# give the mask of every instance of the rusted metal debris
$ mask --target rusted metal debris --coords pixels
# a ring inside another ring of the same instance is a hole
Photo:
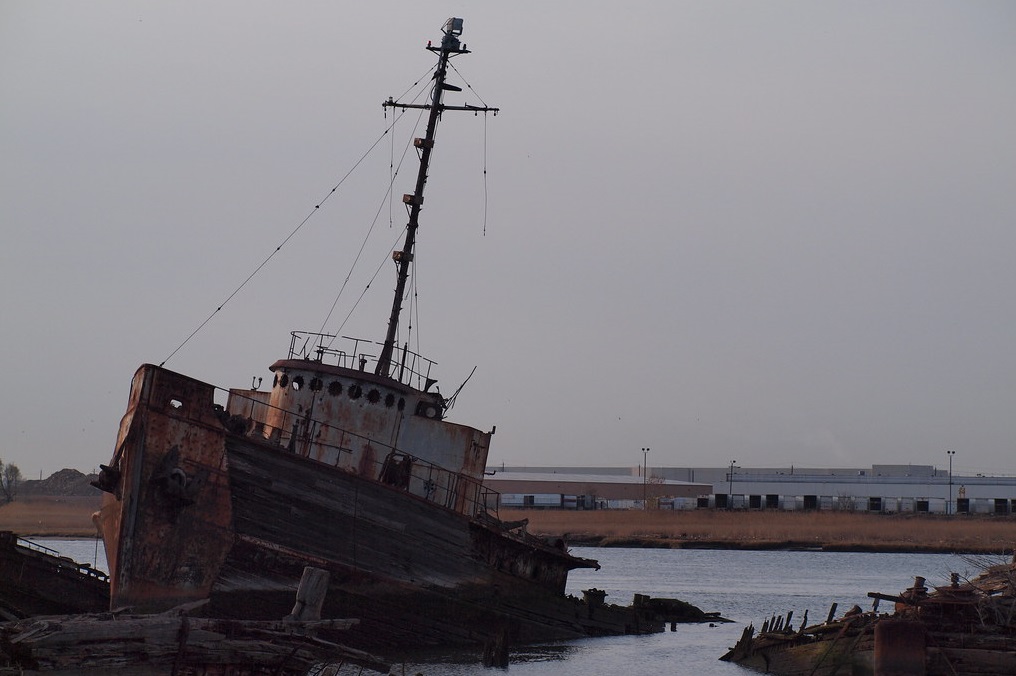
[[[924,577],[916,577],[914,585],[897,595],[872,592],[867,595],[875,600],[873,610],[865,612],[855,606],[838,618],[834,618],[835,603],[826,622],[807,627],[807,615],[798,630],[792,627],[792,615],[767,619],[756,636],[754,625],[746,626],[737,644],[720,659],[781,676],[852,674],[919,674],[927,676],[986,675],[1016,674],[1016,562],[988,568],[971,581],[962,584],[958,575],[953,573],[950,585],[927,589]],[[878,613],[879,601],[894,602],[892,613]]]

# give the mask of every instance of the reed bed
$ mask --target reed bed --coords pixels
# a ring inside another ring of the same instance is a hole
[[[708,510],[682,511],[621,511],[502,510],[501,517],[506,520],[529,519],[529,533],[563,538],[567,541],[605,546],[616,545],[674,547],[782,548],[787,547],[812,547],[832,550],[927,551],[1009,553],[1016,544],[1016,518],[989,516],[890,515],[842,512],[720,511]]]
[[[0,530],[12,531],[22,536],[81,537],[93,537],[98,533],[90,515],[100,508],[100,497],[23,497],[0,507]]]
[[[762,549],[803,547],[851,551],[930,551],[999,554],[1012,552],[1016,542],[1016,516],[993,516],[891,515],[842,512],[723,511],[617,510],[579,511],[547,510],[500,510],[502,520],[529,519],[528,532],[555,538],[562,537],[569,543],[605,546],[700,547]],[[96,529],[90,516],[99,508],[99,497],[25,497],[0,507],[0,530],[10,530],[25,536],[95,537]]]

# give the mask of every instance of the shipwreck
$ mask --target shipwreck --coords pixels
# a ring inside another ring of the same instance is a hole
[[[0,620],[15,620],[40,615],[98,612],[109,608],[109,590],[108,575],[86,563],[78,563],[41,544],[22,538],[9,531],[0,531]]]
[[[916,577],[913,585],[898,595],[869,592],[875,603],[869,612],[854,606],[838,618],[834,602],[825,621],[808,626],[806,613],[798,629],[793,628],[793,612],[766,620],[757,634],[753,625],[746,626],[737,644],[720,659],[778,676],[891,675],[947,676],[1000,675],[1016,673],[1016,561],[990,566],[968,582],[953,572],[949,584],[929,589],[924,577]],[[879,605],[883,601],[894,603],[892,612],[879,612]]]
[[[386,109],[423,109],[427,114],[426,135],[413,141],[420,160],[414,191],[402,197],[408,213],[403,246],[392,254],[396,270],[394,298],[385,338],[380,342],[293,331],[287,355],[272,364],[271,390],[229,388],[227,403],[216,405],[214,385],[149,363],[136,371],[113,455],[95,483],[105,493],[98,518],[110,571],[110,607],[159,614],[181,605],[204,601],[202,616],[249,621],[274,621],[288,614],[305,568],[327,572],[320,617],[358,619],[343,636],[345,643],[363,649],[391,651],[430,646],[487,646],[615,634],[658,632],[672,622],[716,620],[677,601],[643,598],[628,607],[606,604],[601,595],[580,599],[565,595],[570,570],[599,567],[595,561],[571,555],[562,541],[545,541],[526,532],[525,524],[499,521],[496,496],[482,483],[493,430],[484,431],[448,420],[449,401],[433,388],[432,362],[397,340],[438,122],[446,112],[497,113],[496,107],[444,104],[444,94],[462,90],[446,81],[450,59],[470,53],[460,41],[463,19],[448,19],[440,43],[426,46],[437,58],[428,103],[384,102]]]

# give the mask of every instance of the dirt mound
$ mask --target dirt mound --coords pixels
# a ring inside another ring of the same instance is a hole
[[[17,494],[21,496],[59,496],[70,497],[74,496],[87,497],[98,496],[102,493],[89,483],[98,477],[94,474],[86,474],[74,469],[62,469],[45,479],[23,481],[19,484]]]

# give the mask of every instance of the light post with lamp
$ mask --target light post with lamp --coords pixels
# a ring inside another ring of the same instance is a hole
[[[727,508],[729,509],[733,509],[732,483],[735,464],[738,461],[734,460],[731,460],[730,465],[730,469],[728,477],[728,494],[727,499],[728,503]]]
[[[948,501],[946,507],[947,516],[948,515],[953,513],[952,502],[952,485],[953,487],[952,470],[953,457],[955,454],[955,450],[947,450],[947,452],[949,463],[948,488]]]
[[[648,447],[643,447],[642,451],[644,455],[643,468],[643,504],[644,510],[648,510],[647,493],[647,476],[648,472],[647,463],[647,455],[650,450]]]

